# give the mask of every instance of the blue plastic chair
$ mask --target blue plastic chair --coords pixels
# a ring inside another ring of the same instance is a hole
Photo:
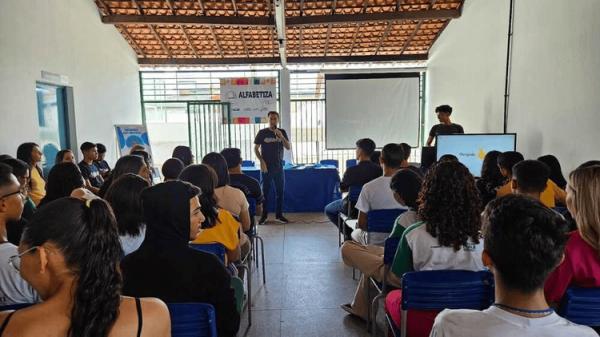
[[[34,305],[33,303],[20,303],[16,304],[8,305],[4,306],[0,306],[0,311],[15,310],[23,309],[24,308]]]
[[[331,159],[327,159],[325,160],[321,160],[320,163],[322,165],[326,165],[335,166],[335,168],[339,168],[339,161],[337,160]]]
[[[559,314],[565,318],[575,323],[595,327],[600,327],[600,288],[569,288],[564,297],[560,307]]]
[[[383,261],[384,265],[384,273],[383,282],[379,282],[372,277],[369,278],[370,284],[377,290],[377,294],[372,300],[369,314],[367,317],[367,325],[369,326],[371,322],[375,322],[378,309],[378,302],[380,299],[385,297],[388,292],[388,288],[387,281],[390,269],[394,259],[396,251],[402,237],[390,237],[385,240]],[[371,299],[370,286],[367,289],[367,301]],[[376,336],[376,327],[372,326],[373,336]]]
[[[250,160],[243,160],[241,166],[244,167],[255,167],[255,162]]]
[[[444,309],[465,309],[482,310],[488,308],[494,301],[494,277],[489,271],[480,271],[476,272],[460,270],[441,270],[435,271],[408,272],[402,276],[402,325],[400,331],[402,337],[406,337],[407,325],[407,310],[433,310],[440,311]]]
[[[348,169],[349,168],[357,165],[357,160],[355,159],[350,159],[346,160],[346,169]]]
[[[264,240],[258,234],[257,230],[256,223],[254,219],[256,215],[256,207],[257,203],[255,198],[247,198],[249,205],[249,211],[252,225],[250,230],[246,234],[249,236],[251,244],[251,253],[255,261],[256,267],[257,269],[259,266],[258,251],[257,247],[260,242],[261,253],[261,257],[263,273],[263,284],[267,283],[266,282],[265,257],[264,259]]]
[[[367,242],[369,237],[369,233],[375,232],[380,233],[390,233],[393,229],[394,224],[397,217],[406,211],[406,209],[385,209],[381,210],[370,210],[367,214]]]
[[[207,243],[205,244],[190,244],[190,247],[196,250],[204,252],[213,254],[218,257],[221,262],[225,264],[226,250],[225,248],[222,244],[218,243]]]
[[[210,304],[202,303],[168,303],[167,306],[169,310],[171,319],[171,337],[217,337],[216,315],[214,307]]]

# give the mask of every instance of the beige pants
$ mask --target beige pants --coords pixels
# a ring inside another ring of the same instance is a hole
[[[379,246],[369,245],[364,245],[351,241],[346,241],[341,248],[342,257],[345,265],[358,269],[362,274],[352,302],[352,309],[354,314],[364,319],[367,319],[369,307],[371,303],[371,298],[367,299],[367,293],[369,277],[372,277],[379,282],[383,281],[385,270],[383,260],[384,248]],[[388,273],[388,282],[395,285],[399,285],[398,279],[394,277],[393,273]]]

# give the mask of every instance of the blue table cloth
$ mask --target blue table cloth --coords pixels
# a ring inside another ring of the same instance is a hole
[[[283,212],[323,212],[325,206],[331,202],[341,198],[339,186],[340,180],[338,171],[334,166],[324,165],[284,167],[285,178],[284,197]],[[261,175],[260,168],[254,167],[242,167],[244,173],[260,181],[261,181]],[[269,198],[269,212],[274,212],[276,203],[275,187],[273,183]]]

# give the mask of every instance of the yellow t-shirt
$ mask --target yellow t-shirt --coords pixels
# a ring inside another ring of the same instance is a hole
[[[238,235],[240,224],[232,215],[231,213],[223,209],[219,209],[218,216],[218,222],[214,227],[202,230],[193,242],[195,244],[213,243],[215,242],[223,244],[228,251],[236,250],[239,244],[239,237]]]
[[[548,179],[547,183],[546,188],[542,193],[540,197],[540,201],[546,206],[550,208],[554,208],[558,202],[565,204],[566,196],[566,192],[556,185],[552,180]]]
[[[45,182],[41,175],[36,167],[31,167],[31,189],[28,194],[37,207],[46,194],[45,187]]]
[[[542,192],[540,196],[540,200],[546,207],[553,208],[556,206],[556,202],[565,203],[566,196],[566,192],[556,185],[552,180],[548,179],[546,189]],[[497,190],[496,195],[497,197],[501,197],[512,193],[511,183],[508,182]]]

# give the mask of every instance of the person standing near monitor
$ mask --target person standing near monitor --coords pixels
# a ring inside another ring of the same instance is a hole
[[[431,147],[434,140],[437,135],[460,134],[464,134],[464,130],[462,126],[458,124],[452,123],[450,117],[452,113],[452,107],[448,105],[439,105],[435,110],[438,119],[440,123],[433,126],[430,131],[428,139],[426,145]]]
[[[267,221],[268,213],[268,196],[271,188],[271,184],[275,183],[277,201],[276,212],[276,219],[284,224],[289,222],[283,215],[282,211],[283,205],[284,183],[283,156],[284,148],[290,151],[291,147],[288,136],[285,130],[277,127],[279,120],[279,115],[276,111],[271,111],[267,114],[269,121],[269,127],[260,130],[257,134],[254,142],[255,146],[254,151],[260,162],[262,176],[263,192],[264,197],[263,212],[258,224],[263,224]]]

